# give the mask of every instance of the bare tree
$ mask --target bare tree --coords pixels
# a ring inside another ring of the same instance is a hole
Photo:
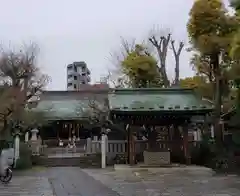
[[[129,87],[130,85],[130,81],[128,77],[128,76],[125,75],[123,70],[122,67],[122,63],[125,58],[132,52],[134,51],[137,43],[136,44],[136,39],[126,39],[122,37],[120,39],[120,47],[116,50],[110,53],[110,62],[112,66],[111,69],[108,69],[108,73],[106,77],[109,83],[115,87],[118,88],[125,87]],[[141,43],[144,44],[144,41]]]
[[[125,88],[130,86],[130,82],[128,77],[125,75],[119,72],[118,74],[114,73],[114,71],[108,70],[108,74],[104,77],[104,82],[108,84],[109,84],[110,87],[117,88]]]
[[[1,87],[0,98],[1,102],[0,113],[0,119],[3,123],[2,132],[7,129],[7,123],[9,119],[16,119],[20,118],[21,114],[26,106],[27,106],[28,102],[40,93],[49,81],[49,77],[46,75],[41,73],[40,69],[37,67],[36,62],[37,53],[38,49],[36,45],[32,44],[29,46],[25,46],[23,50],[16,52],[12,50],[3,50],[0,54],[0,79]]]
[[[107,130],[116,130],[123,133],[124,134],[126,133],[124,127],[122,127],[117,124],[116,124],[109,118],[110,116],[109,112],[110,112],[109,106],[108,99],[106,99],[105,98],[104,103],[101,103],[95,98],[90,100],[89,101],[88,105],[89,109],[84,111],[86,116],[88,116],[90,124],[93,124],[94,126],[98,126],[102,128],[102,133],[107,133]]]
[[[171,45],[173,52],[175,60],[175,82],[174,80],[175,85],[179,85],[179,75],[180,69],[179,71],[180,61],[180,55],[184,46],[184,44],[181,40],[181,42],[179,42],[179,45],[178,50],[175,46],[175,40],[171,40]]]
[[[168,50],[169,45],[171,38],[171,34],[169,33],[168,32],[167,36],[163,35],[163,34],[157,37],[156,32],[153,32],[152,35],[149,36],[149,40],[152,45],[156,48],[158,57],[160,62],[159,72],[161,73],[161,78],[162,76],[163,83],[165,87],[168,87],[170,84],[167,74],[166,67],[166,61]]]
[[[107,122],[109,114],[108,99],[104,100],[104,103],[99,103],[101,102],[97,101],[97,98],[90,100],[89,101],[88,105],[90,109],[90,114],[89,116],[91,121],[97,123],[99,123],[101,127],[102,126]]]
[[[117,69],[121,69],[121,62],[126,58],[128,54],[135,50],[136,41],[135,39],[131,39],[127,40],[122,37],[120,39],[120,45],[119,49],[110,53],[110,61]]]

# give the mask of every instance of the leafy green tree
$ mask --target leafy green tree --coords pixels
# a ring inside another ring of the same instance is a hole
[[[222,85],[228,83],[228,79],[223,76],[226,76],[225,71],[228,70],[232,63],[229,57],[230,47],[229,47],[232,40],[233,31],[234,33],[237,28],[237,24],[235,16],[230,16],[221,0],[199,0],[194,3],[192,8],[190,12],[190,18],[187,25],[188,32],[192,49],[197,52],[197,60],[200,60],[200,64],[204,61],[204,66],[208,67],[200,67],[210,76],[213,83],[215,103],[215,136],[220,140],[221,134],[219,122],[221,113],[222,99]]]
[[[145,47],[141,45],[136,44],[134,50],[130,52],[122,62],[121,64],[122,66],[123,73],[128,76],[130,82],[132,87],[137,88],[142,88],[156,86],[161,85],[160,82],[160,74],[158,71],[157,62],[155,58],[149,54]]]
[[[202,76],[195,76],[191,77],[187,77],[182,79],[180,79],[180,86],[184,88],[191,88],[195,89],[196,93],[205,98],[209,100],[212,100],[212,94],[213,91],[211,83],[209,83],[206,77]]]
[[[125,39],[122,37],[121,36],[120,47],[116,49],[118,50],[112,50],[114,51],[110,52],[110,62],[113,67],[111,67],[108,71],[108,72],[104,78],[108,84],[115,87],[116,88],[120,88],[131,87],[129,79],[123,72],[122,61],[128,56],[130,52],[134,51],[136,43],[136,40],[134,39]]]
[[[236,105],[238,118],[240,115],[240,20],[238,24],[238,31],[235,32],[233,40],[231,45],[231,49],[230,54],[231,56],[237,63],[234,64],[234,66],[232,66],[229,72],[230,72],[231,78],[233,82],[233,88],[234,86],[237,90],[236,91]],[[236,15],[239,20],[240,14],[240,1],[238,0],[232,0],[231,3],[231,4],[236,11]]]

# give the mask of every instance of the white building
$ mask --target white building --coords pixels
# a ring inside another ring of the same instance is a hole
[[[85,62],[81,61],[82,62],[73,62],[73,63],[68,65],[67,68],[67,90],[79,90],[81,87],[81,85],[87,84],[91,81],[90,76],[90,71],[87,67],[87,65]]]

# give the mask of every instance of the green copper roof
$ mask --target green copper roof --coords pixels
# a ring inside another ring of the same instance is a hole
[[[192,89],[181,89],[176,89],[117,89],[112,93],[109,94],[109,102],[110,110],[119,111],[178,111],[184,111],[189,110],[193,111],[206,110],[211,110],[213,107],[209,101],[205,101],[200,98],[196,95]]]
[[[41,111],[46,112],[46,118],[50,120],[73,120],[75,119],[80,120],[89,117],[92,109],[89,105],[95,103],[98,107],[104,105],[107,98],[108,89],[98,90],[94,90],[66,91],[45,91],[40,95],[40,99],[36,105],[33,104],[37,102],[33,102],[30,106],[31,110]]]
[[[34,108],[34,110],[47,112],[46,113],[46,117],[50,119],[65,119],[63,120],[72,119],[78,119],[87,117],[87,112],[89,108],[88,105],[88,101],[67,100],[44,100],[39,102],[36,108]]]

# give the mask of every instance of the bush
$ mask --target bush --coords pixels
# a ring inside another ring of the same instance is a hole
[[[209,160],[210,162],[213,156],[214,158],[214,152],[212,152],[210,146],[202,143],[200,143],[200,145],[193,147],[191,153],[192,163],[197,165],[206,166],[209,164]]]
[[[7,149],[12,147],[13,146],[13,142],[12,141],[0,140],[0,153],[1,153],[3,149]]]
[[[28,146],[27,144],[20,142],[20,157],[17,161],[16,164],[16,169],[27,169],[32,167],[31,152],[31,151]]]
[[[216,171],[221,172],[234,172],[238,170],[237,160],[234,152],[234,148],[227,148],[226,146],[222,145],[217,145],[216,143],[210,142],[202,142],[199,147],[197,147],[193,148],[192,153],[192,163],[198,165],[202,165],[211,168]]]

